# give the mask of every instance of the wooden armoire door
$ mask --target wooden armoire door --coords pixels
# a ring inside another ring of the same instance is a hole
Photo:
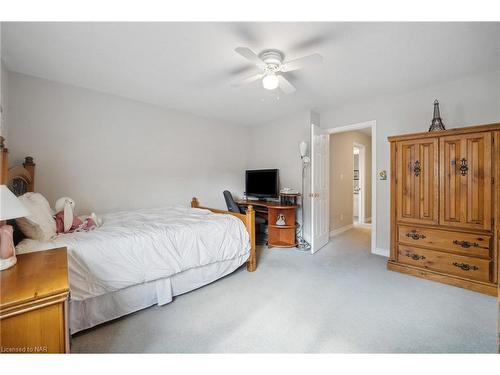
[[[397,143],[397,176],[396,176],[398,208],[397,217],[399,221],[411,223],[434,224],[438,224],[438,142],[437,138],[428,138],[424,139],[407,141],[401,141]]]
[[[440,224],[470,229],[491,230],[491,181],[492,163],[491,144],[492,140],[490,131],[483,133],[475,133],[453,136],[445,136],[440,139],[440,176],[441,180],[440,199]]]

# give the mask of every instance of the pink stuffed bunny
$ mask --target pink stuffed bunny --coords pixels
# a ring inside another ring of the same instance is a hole
[[[57,234],[92,230],[101,225],[100,219],[93,213],[89,216],[82,219],[75,215],[75,201],[68,197],[64,197],[57,200],[55,207],[57,213],[54,217],[56,224],[56,228]]]

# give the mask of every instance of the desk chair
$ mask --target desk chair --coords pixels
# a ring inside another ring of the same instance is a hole
[[[241,208],[234,200],[231,193],[226,190],[223,193],[224,197],[227,207],[228,211],[232,212],[245,214],[245,210]],[[262,228],[266,223],[266,219],[262,217],[255,215],[255,221],[257,234],[266,234]],[[266,240],[261,241],[258,235],[257,241],[260,244]]]

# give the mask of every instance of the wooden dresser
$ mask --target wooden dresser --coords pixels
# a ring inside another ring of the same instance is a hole
[[[492,124],[428,133],[422,133],[389,137],[391,148],[391,245],[388,269],[492,295],[497,295],[499,234],[500,202],[499,186],[500,174],[500,124]]]
[[[51,250],[36,252],[17,256],[17,264],[11,268],[0,272],[0,286],[1,290],[0,301],[0,353],[69,353],[69,329],[67,321],[69,288],[66,247]]]

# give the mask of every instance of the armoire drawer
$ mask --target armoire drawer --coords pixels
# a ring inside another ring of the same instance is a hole
[[[483,259],[458,255],[403,245],[398,245],[398,261],[401,263],[419,267],[465,278],[486,282],[490,281],[490,265],[491,261]]]
[[[400,225],[398,232],[398,242],[402,244],[422,246],[468,256],[476,256],[484,258],[490,258],[490,251],[491,237],[486,235],[465,233],[459,232],[425,228],[421,227]]]

